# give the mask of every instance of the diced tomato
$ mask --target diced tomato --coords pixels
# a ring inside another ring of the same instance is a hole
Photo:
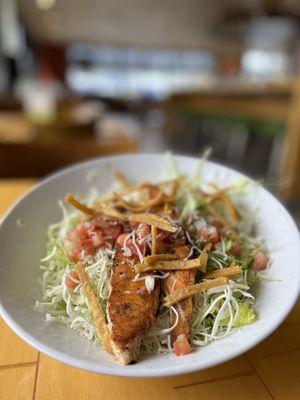
[[[90,234],[90,238],[92,242],[94,247],[97,248],[102,247],[104,244],[104,240],[103,235],[101,231],[97,231]]]
[[[210,243],[208,242],[215,244],[219,241],[220,237],[219,238],[219,233],[216,227],[212,225],[206,225],[201,228],[201,229],[197,231],[196,235],[201,241],[205,243]]]
[[[79,238],[77,239],[82,240],[86,239],[88,230],[88,225],[84,223],[85,224],[79,224],[75,229],[75,235]]]
[[[121,233],[122,231],[122,226],[119,224],[115,225],[113,225],[102,229],[103,235],[106,238],[110,238],[113,243],[114,244]]]
[[[128,233],[122,233],[122,235],[121,233],[117,239],[116,244],[116,246],[118,246],[122,248],[124,247],[125,240],[127,239],[127,242],[130,240],[126,238],[129,238],[130,234]]]
[[[130,223],[130,227],[132,230],[137,229],[140,223],[135,221],[131,221]]]
[[[90,255],[94,254],[96,250],[106,245],[104,236],[110,236],[110,242],[115,242],[120,233],[122,229],[121,225],[117,224],[113,225],[106,221],[101,218],[93,221],[81,223],[73,230],[68,233],[67,239],[71,241],[72,245],[72,249],[69,255],[70,259],[74,261],[81,260],[83,256]],[[101,227],[102,224],[103,230]]]
[[[82,242],[82,250],[84,254],[83,254],[84,256],[89,255],[90,255],[94,254],[95,250],[95,247],[92,239],[87,239]]]
[[[150,229],[149,225],[143,224],[139,224],[138,228],[137,229],[137,233],[136,233],[138,240],[140,240],[144,238],[148,235],[149,235],[151,230]]]
[[[128,253],[128,257],[131,257],[138,258],[137,250],[137,246],[138,248],[143,255],[145,252],[145,245],[138,242],[138,240],[135,240],[136,246],[134,245],[133,240],[130,236],[130,234],[128,233],[122,233],[118,238],[116,242],[116,246],[118,246],[124,250],[126,256],[126,250],[127,249],[131,250]],[[126,242],[126,248],[125,247],[125,240]]]
[[[101,229],[102,232],[105,240],[107,237],[112,243],[113,245],[122,231],[122,225],[118,223],[114,220],[109,220],[103,217],[100,217],[95,221],[97,225],[97,229]]]
[[[269,261],[267,256],[264,251],[260,250],[257,250],[253,255],[253,259],[251,268],[257,272],[263,270],[267,267]]]
[[[234,241],[231,247],[230,251],[232,255],[237,256],[241,254],[243,250],[238,241]]]
[[[192,349],[188,339],[185,334],[180,334],[177,338],[175,342],[173,344],[173,350],[176,356],[186,355],[187,354],[191,353]]]
[[[78,283],[74,282],[70,277],[66,276],[65,282],[68,287],[72,289],[75,289],[78,285]],[[73,278],[79,281],[80,280],[79,277],[78,273],[75,271],[71,271],[70,274]]]

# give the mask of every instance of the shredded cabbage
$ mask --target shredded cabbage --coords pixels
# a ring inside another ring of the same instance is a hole
[[[241,327],[245,325],[249,324],[257,320],[257,316],[250,302],[244,301],[246,302],[241,303],[236,317],[235,318],[233,324],[234,327]]]

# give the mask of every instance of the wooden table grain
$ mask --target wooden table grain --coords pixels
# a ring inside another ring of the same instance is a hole
[[[296,400],[300,399],[300,301],[283,324],[266,340],[249,352],[226,363],[200,372],[168,378],[142,379],[120,378],[90,373],[64,365],[38,352],[26,344],[13,333],[1,319],[0,322],[0,400],[6,400],[78,400],[106,399],[113,400],[133,399],[138,400],[166,400],[170,399],[175,400],[183,399],[188,400],[204,399],[217,400],[222,399],[253,400]],[[34,180],[0,180],[0,214],[4,213],[15,200],[34,184]]]

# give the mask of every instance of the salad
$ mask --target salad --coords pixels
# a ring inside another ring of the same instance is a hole
[[[184,177],[179,171],[171,157],[169,163],[168,178],[157,183],[143,182],[134,186],[119,172],[115,172],[116,187],[106,196],[95,190],[83,197],[67,194],[64,202],[59,202],[63,215],[61,221],[49,226],[48,235],[47,255],[41,260],[43,299],[36,302],[36,309],[45,313],[47,322],[57,321],[66,325],[89,340],[99,344],[119,362],[125,364],[136,362],[142,353],[173,353],[177,356],[189,354],[196,346],[203,346],[232,334],[235,329],[254,322],[258,317],[255,310],[255,298],[251,289],[256,280],[265,276],[261,273],[269,266],[268,250],[255,234],[255,221],[243,204],[243,196],[247,190],[248,181],[242,180],[222,189],[215,182],[205,183],[201,177],[200,163],[193,175]]]

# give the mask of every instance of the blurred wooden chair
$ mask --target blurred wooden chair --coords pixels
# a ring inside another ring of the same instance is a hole
[[[167,118],[167,130],[172,136],[172,122],[174,114],[180,110],[183,110],[213,116],[234,116],[253,120],[268,121],[276,123],[284,123],[285,129],[283,142],[283,146],[280,157],[277,161],[279,165],[279,173],[278,180],[282,183],[279,187],[278,193],[281,198],[286,201],[296,199],[300,197],[300,177],[298,173],[300,166],[300,80],[296,79],[292,79],[278,84],[272,84],[258,85],[252,84],[247,86],[243,85],[232,85],[225,87],[221,86],[199,92],[194,92],[178,93],[171,96],[164,104]]]

